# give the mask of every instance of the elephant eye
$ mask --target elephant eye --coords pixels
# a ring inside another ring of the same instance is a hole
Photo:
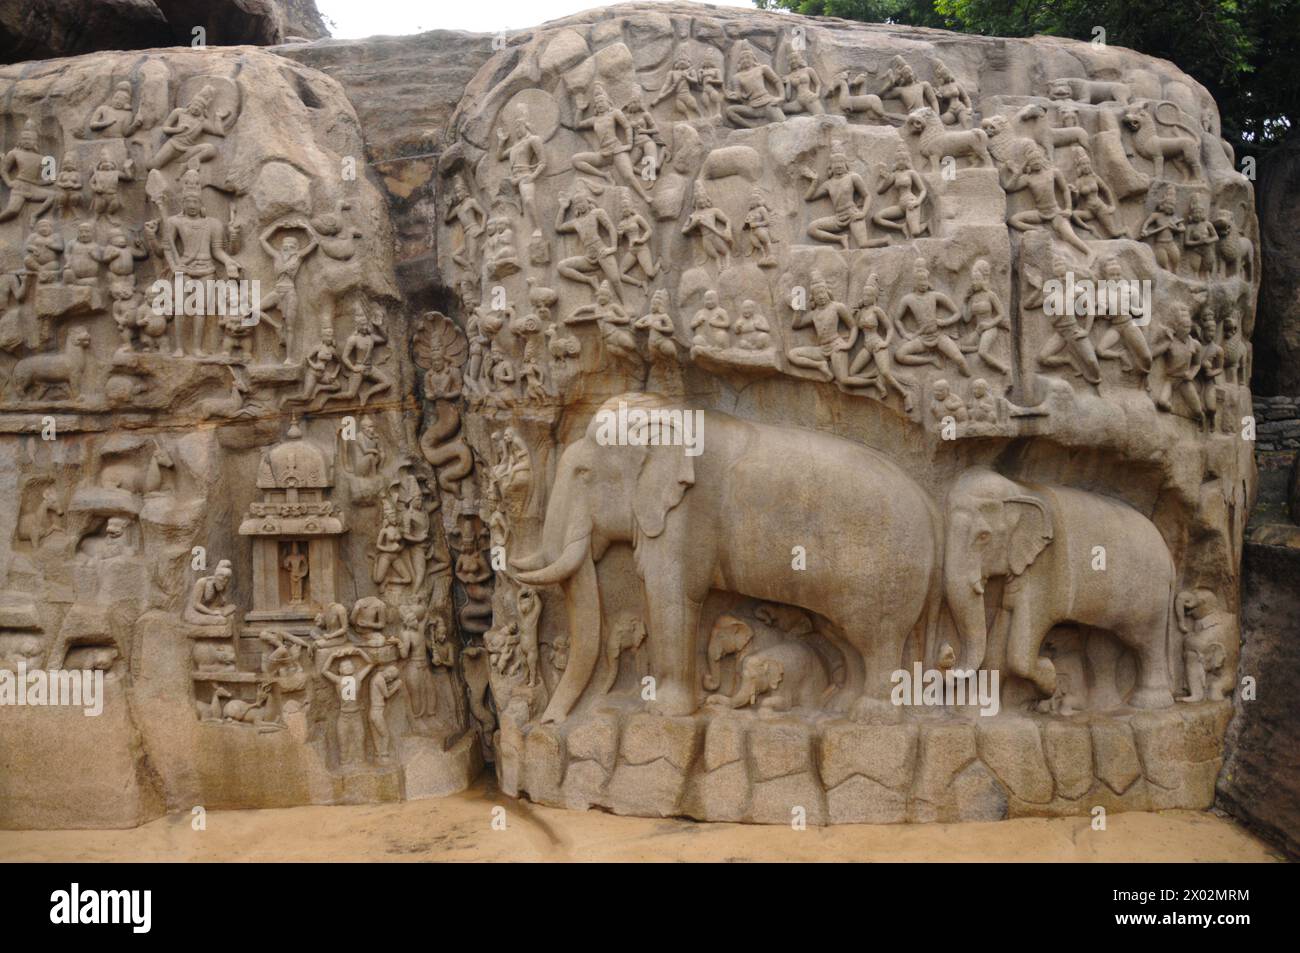
[[[983,529],[978,532],[976,536],[976,541],[982,543],[986,542],[990,539],[992,535],[990,531],[986,529]]]

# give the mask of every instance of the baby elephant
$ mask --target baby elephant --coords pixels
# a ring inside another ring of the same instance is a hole
[[[795,642],[787,642],[753,652],[743,658],[740,668],[739,684],[731,696],[716,694],[707,697],[707,704],[737,708],[754,705],[764,695],[759,705],[762,710],[785,711],[795,707],[815,707],[824,701],[831,688],[825,665],[816,651],[808,645]]]

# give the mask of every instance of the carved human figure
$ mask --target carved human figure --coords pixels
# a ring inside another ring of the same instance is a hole
[[[226,601],[226,595],[233,572],[230,561],[222,559],[218,564],[213,574],[201,577],[193,585],[183,616],[186,622],[197,625],[227,626],[237,607]]]
[[[978,259],[971,268],[972,283],[965,302],[966,320],[974,322],[978,341],[977,353],[986,365],[1003,374],[1010,373],[1010,364],[995,353],[1002,330],[1011,333],[1010,319],[1004,308],[1000,298],[991,288],[991,267],[986,259]]]
[[[872,247],[867,235],[866,217],[869,193],[864,180],[858,173],[851,171],[846,155],[838,145],[832,148],[825,180],[820,180],[814,171],[805,165],[799,172],[809,183],[803,199],[810,202],[825,197],[831,202],[834,215],[815,219],[808,227],[809,236],[819,241],[839,243],[845,251],[850,248],[850,238],[858,248]]]
[[[808,309],[795,312],[792,329],[797,330],[811,325],[814,330],[817,343],[811,346],[796,346],[788,348],[787,357],[793,365],[817,371],[827,382],[834,381],[845,383],[849,375],[848,353],[856,340],[858,329],[847,306],[834,300],[827,282],[818,272],[813,271],[810,286],[812,300]],[[840,333],[841,325],[849,330],[847,336]]]
[[[624,112],[613,105],[603,85],[597,83],[592,87],[591,104],[592,115],[576,122],[575,129],[591,129],[597,139],[598,151],[575,153],[571,159],[572,167],[580,172],[597,176],[612,183],[615,179],[605,167],[611,164],[622,178],[644,201],[649,202],[651,198],[633,168],[631,157],[634,134],[632,126]]]
[[[398,608],[401,624],[398,646],[399,657],[404,660],[402,679],[412,713],[417,719],[431,717],[437,710],[437,689],[431,668],[423,616],[418,606],[407,604]]]
[[[691,91],[692,87],[699,84],[699,75],[687,57],[678,57],[675,61],[658,93],[650,102],[651,108],[672,96],[674,111],[688,121],[701,118],[702,114],[700,108]]]
[[[909,240],[920,237],[929,230],[929,223],[922,219],[922,208],[928,194],[924,180],[913,167],[910,154],[906,147],[900,145],[896,151],[894,169],[888,172],[883,165],[877,167],[877,194],[884,195],[892,191],[896,203],[884,207],[871,218],[874,223],[884,228],[901,232],[903,238]]]
[[[771,213],[762,192],[756,189],[751,192],[749,207],[741,229],[744,240],[746,258],[757,252],[760,256],[758,263],[759,267],[775,267],[777,262],[772,253],[772,246],[776,241],[771,234]]]
[[[1138,233],[1139,240],[1148,240],[1151,244],[1158,265],[1165,270],[1177,273],[1181,259],[1181,251],[1177,237],[1185,231],[1186,226],[1181,217],[1176,214],[1175,196],[1172,187],[1162,190],[1155,210],[1145,220]]]
[[[635,208],[630,190],[621,189],[619,195],[619,220],[617,224],[617,232],[620,245],[626,248],[619,266],[622,280],[645,290],[658,273],[659,268],[650,251],[649,241],[654,232],[647,221]],[[636,265],[640,267],[645,280],[636,278],[631,272]]]
[[[1200,316],[1199,328],[1201,347],[1198,357],[1199,369],[1198,373],[1204,410],[1203,424],[1207,432],[1214,432],[1217,426],[1217,416],[1223,394],[1225,354],[1217,338],[1217,325],[1213,311],[1207,306]]]
[[[101,138],[128,138],[141,126],[141,120],[131,110],[132,90],[130,81],[121,81],[116,83],[109,100],[96,108],[88,122],[88,129],[95,136]]]
[[[969,413],[964,400],[951,387],[947,380],[942,378],[934,380],[931,390],[930,413],[937,427],[941,428],[947,425],[949,418],[955,423],[960,424],[967,422],[969,418]]]
[[[187,106],[174,109],[162,126],[164,140],[148,164],[149,169],[161,169],[177,158],[182,158],[188,163],[205,162],[215,157],[217,150],[214,144],[204,141],[205,136],[225,137],[229,130],[226,124],[231,115],[229,110],[223,109],[211,116],[216,91],[210,86],[204,86],[191,100]]]
[[[513,228],[504,208],[500,207],[488,218],[486,228],[486,239],[483,247],[484,261],[489,277],[496,279],[507,277],[518,272],[520,267]]]
[[[665,157],[665,145],[661,134],[653,116],[639,97],[635,97],[624,107],[624,111],[632,127],[633,132],[631,160],[643,179],[657,175]]]
[[[814,68],[808,65],[802,53],[797,50],[792,50],[789,55],[789,69],[783,79],[784,97],[782,108],[785,114],[823,115],[825,111],[822,104],[823,86],[821,79]]]
[[[384,500],[381,507],[382,523],[375,544],[376,552],[371,575],[373,582],[382,589],[394,586],[406,586],[411,584],[412,578],[405,552],[405,544],[396,508],[390,500]]]
[[[385,637],[384,631],[388,623],[389,610],[387,605],[382,599],[375,596],[365,596],[355,602],[349,617],[352,626],[358,630],[358,636],[364,644],[370,647],[380,647],[387,644],[395,644],[396,640]]]
[[[974,423],[990,425],[997,423],[997,404],[996,399],[991,392],[988,381],[983,378],[976,378],[971,385],[971,398],[968,404],[969,420]]]
[[[530,230],[536,233],[540,228],[541,222],[536,203],[536,181],[546,169],[545,149],[541,137],[535,134],[530,126],[526,107],[520,104],[507,119],[507,123],[497,131],[498,144],[497,159],[509,163],[509,172],[506,180],[519,198],[520,209]]]
[[[311,224],[305,219],[292,219],[270,224],[259,236],[259,242],[263,250],[271,260],[275,275],[274,289],[261,299],[262,316],[274,327],[285,350],[284,363],[288,364],[294,361],[299,309],[298,293],[296,284],[298,275],[304,261],[319,245]],[[285,235],[277,248],[270,240],[279,230],[300,229],[307,233],[307,244],[300,245],[297,236]],[[268,317],[265,312],[280,311],[281,318],[278,322]]]
[[[699,66],[699,84],[701,92],[702,108],[706,117],[715,119],[722,117],[725,99],[724,86],[724,80],[722,70],[718,65],[706,62]]]
[[[311,405],[318,408],[340,389],[339,377],[342,366],[335,341],[333,328],[327,325],[320,328],[320,342],[305,356],[301,392],[286,398],[286,403]]]
[[[734,125],[751,128],[774,122],[779,123],[785,119],[781,106],[785,93],[783,81],[769,66],[759,63],[751,47],[746,44],[739,54],[731,88],[726,90],[725,97],[730,104],[724,108],[724,115]]]
[[[651,362],[664,362],[675,364],[678,358],[677,347],[674,339],[675,327],[671,316],[667,311],[668,296],[665,290],[659,289],[651,296],[649,312],[636,320],[633,327],[639,331],[647,331],[648,352]]]
[[[16,145],[0,158],[0,177],[10,191],[8,201],[0,213],[0,222],[8,221],[18,215],[29,201],[33,204],[30,217],[33,221],[49,210],[58,195],[58,189],[47,181],[43,175],[44,155],[40,150],[36,125],[28,118],[19,134]]]
[[[65,284],[72,284],[96,287],[99,281],[102,257],[100,245],[95,241],[93,224],[88,221],[78,223],[75,238],[65,244],[65,263],[63,279]]]
[[[365,726],[361,696],[362,685],[375,665],[361,648],[354,646],[345,646],[332,653],[329,664],[320,673],[333,684],[338,694],[339,706],[335,724],[335,731],[339,763],[343,766],[353,766],[364,762],[364,746]],[[358,669],[352,657],[359,658],[364,664]],[[331,666],[337,661],[337,671]]]
[[[1097,357],[1105,359],[1119,359],[1125,371],[1137,371],[1145,382],[1151,368],[1152,358],[1150,347],[1142,330],[1133,320],[1134,301],[1122,291],[1128,284],[1123,277],[1121,264],[1118,258],[1112,257],[1102,263],[1102,274],[1111,287],[1120,289],[1120,293],[1115,296],[1114,307],[1108,307],[1103,317],[1110,325],[1102,335],[1096,347]]]
[[[914,289],[903,297],[895,325],[903,341],[895,353],[895,358],[899,364],[942,366],[941,357],[946,357],[956,365],[963,376],[971,376],[970,368],[957,343],[946,329],[961,320],[962,312],[947,295],[932,288],[928,269],[923,259],[917,259],[913,273]],[[909,315],[917,328],[913,332],[906,323]],[[947,318],[940,315],[940,308],[948,312]]]
[[[1045,368],[1068,367],[1095,386],[1101,382],[1100,364],[1090,335],[1095,316],[1089,309],[1078,315],[1077,299],[1061,300],[1047,296],[1039,289],[1038,293],[1026,297],[1024,304],[1029,308],[1041,306],[1053,327],[1053,333],[1047,337],[1037,357],[1038,364]],[[1066,284],[1071,265],[1061,256],[1056,254],[1053,258],[1054,278],[1063,288]],[[1084,272],[1075,280],[1090,281],[1091,277]]]
[[[741,303],[740,312],[732,329],[738,349],[750,351],[765,351],[771,346],[770,325],[766,317],[759,313],[757,303],[751,299],[746,299]]]
[[[481,205],[470,193],[463,179],[458,177],[454,180],[452,194],[453,198],[444,216],[444,222],[458,221],[460,228],[460,242],[452,249],[452,260],[463,268],[474,268],[479,256],[478,239],[484,232],[487,215]]]
[[[1165,412],[1172,412],[1172,397],[1176,391],[1203,427],[1207,421],[1196,379],[1200,369],[1201,344],[1191,335],[1193,324],[1190,313],[1186,306],[1177,304],[1172,307],[1170,323],[1157,331],[1155,342],[1151,350],[1153,360],[1160,360],[1164,373],[1159,392],[1153,397],[1157,408]]]
[[[309,573],[308,557],[301,552],[299,543],[295,541],[290,543],[290,549],[281,562],[282,568],[286,571],[290,585],[290,604],[300,604],[304,602],[304,584]]]
[[[529,687],[539,686],[541,679],[538,634],[538,626],[542,609],[540,595],[533,586],[520,585],[516,594],[516,608],[519,620],[519,648],[523,662]]]
[[[1076,147],[1074,151],[1075,181],[1070,188],[1074,205],[1071,217],[1073,222],[1096,233],[1102,238],[1110,239],[1126,237],[1124,228],[1116,219],[1117,204],[1110,187],[1094,172],[1090,156],[1082,147]]]
[[[1009,193],[1028,190],[1034,207],[1015,213],[1008,219],[1008,224],[1022,232],[1041,227],[1048,228],[1059,239],[1085,255],[1090,254],[1087,245],[1074,232],[1070,223],[1071,210],[1069,188],[1062,173],[1050,165],[1042,149],[1035,147],[1029,150],[1022,172],[1013,172],[1004,167],[999,172],[1002,188]]]
[[[727,349],[730,345],[730,335],[731,321],[727,311],[720,306],[717,291],[710,289],[704,293],[703,305],[691,319],[691,329],[693,333],[692,349],[698,348],[713,349]]]
[[[934,67],[936,85],[934,92],[939,105],[937,111],[944,125],[955,125],[965,128],[970,128],[973,122],[973,107],[970,95],[945,63],[937,60]]]
[[[558,207],[555,228],[557,234],[576,234],[583,249],[583,254],[562,259],[557,265],[558,274],[577,282],[589,284],[594,293],[600,285],[596,274],[602,274],[611,284],[615,294],[621,300],[621,272],[616,258],[618,241],[618,230],[603,209],[596,205],[585,188],[580,188],[573,195],[562,197]]]
[[[59,190],[54,205],[62,216],[74,216],[83,204],[82,188],[83,183],[81,174],[77,166],[75,153],[66,153],[61,161],[54,185]]]
[[[868,386],[876,388],[882,401],[893,390],[902,398],[905,411],[909,413],[914,409],[911,390],[916,384],[910,377],[894,370],[891,350],[895,337],[893,322],[878,302],[880,289],[877,275],[872,273],[862,287],[855,320],[862,337],[862,346],[849,365],[847,382],[852,386]]]
[[[693,207],[681,232],[685,235],[696,234],[704,259],[697,255],[697,262],[706,259],[719,264],[722,269],[730,268],[730,258],[733,248],[733,236],[730,218],[719,208],[715,207],[702,181],[697,180],[694,187]]]
[[[137,241],[133,242],[122,228],[114,228],[109,232],[108,243],[101,251],[102,260],[107,266],[110,276],[110,291],[123,287],[129,292],[134,291],[134,274],[136,263],[148,256],[148,250]]]
[[[1202,281],[1208,280],[1216,271],[1216,250],[1219,237],[1214,225],[1208,220],[1208,212],[1205,197],[1194,194],[1190,203],[1186,227],[1183,233],[1183,244],[1187,263],[1192,276]]]
[[[1240,643],[1238,623],[1235,615],[1222,609],[1217,596],[1211,589],[1200,588],[1180,592],[1175,602],[1178,625],[1184,636],[1184,657],[1189,692],[1177,700],[1183,702],[1217,701],[1231,698],[1236,682]]]
[[[41,219],[36,222],[34,231],[28,235],[24,247],[24,266],[28,272],[35,275],[38,284],[46,284],[57,283],[62,275],[61,261],[64,250],[64,242],[54,228],[53,222],[48,219]]]
[[[391,376],[377,368],[376,350],[388,341],[383,329],[382,314],[372,319],[367,315],[363,306],[358,302],[354,307],[354,330],[345,341],[340,361],[349,373],[346,387],[339,396],[345,399],[359,398],[360,405],[364,406],[371,397],[393,387]]]
[[[133,181],[134,171],[130,160],[121,168],[107,152],[102,152],[91,175],[89,183],[92,194],[92,214],[97,219],[102,217],[113,223],[118,223],[118,215],[122,209],[120,189],[122,183]]]
[[[173,273],[199,279],[211,277],[216,271],[217,262],[224,266],[226,279],[234,279],[240,276],[240,265],[227,251],[228,235],[226,225],[219,219],[206,215],[200,198],[196,195],[189,195],[182,200],[182,212],[164,219],[162,234],[162,247],[168,266]],[[204,314],[191,315],[191,349],[193,354],[203,354]]]
[[[928,82],[918,80],[911,66],[900,56],[896,55],[890,59],[885,86],[880,95],[881,100],[896,100],[902,104],[904,113],[909,114],[926,107],[933,110],[937,117],[942,111],[934,90]]]

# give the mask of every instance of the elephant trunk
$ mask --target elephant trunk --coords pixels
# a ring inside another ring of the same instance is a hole
[[[963,645],[961,669],[972,671],[979,669],[984,662],[987,639],[987,628],[983,595],[985,582],[975,567],[964,567],[962,559],[952,560],[953,550],[949,549],[949,563],[945,568],[945,597]]]
[[[703,687],[708,691],[716,691],[720,685],[720,670],[721,648],[710,644],[707,655],[707,669],[703,679]]]
[[[600,654],[601,636],[601,604],[595,565],[584,540],[577,569],[570,573],[564,585],[567,613],[570,625],[568,661],[541,719],[543,723],[560,721],[568,715],[590,682]]]

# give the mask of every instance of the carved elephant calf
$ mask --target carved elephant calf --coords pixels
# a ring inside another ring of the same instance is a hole
[[[806,643],[787,642],[747,654],[741,662],[738,683],[732,696],[713,694],[706,700],[708,704],[737,708],[758,704],[761,709],[785,711],[795,707],[821,707],[831,688],[827,672],[819,654]]]
[[[1236,616],[1221,609],[1215,592],[1207,589],[1181,591],[1176,602],[1176,611],[1180,629],[1184,634],[1184,653],[1189,693],[1177,700],[1184,702],[1215,701],[1231,698],[1236,682],[1241,640]]]

